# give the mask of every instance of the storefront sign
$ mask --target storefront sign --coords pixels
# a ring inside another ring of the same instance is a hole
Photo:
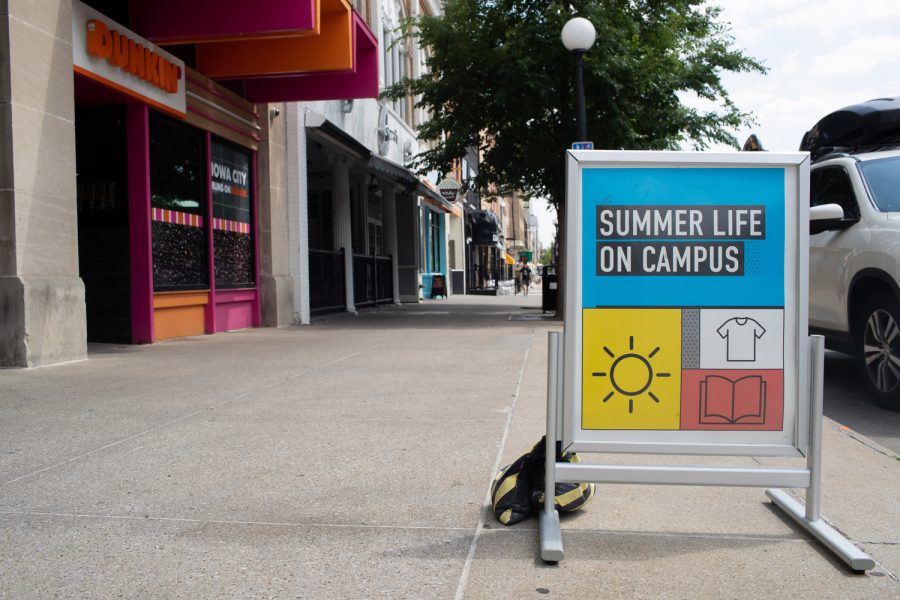
[[[669,452],[793,454],[799,448],[805,386],[806,285],[799,268],[805,264],[805,239],[799,224],[807,222],[799,191],[801,155],[717,155],[690,153],[572,152],[585,160],[570,165],[568,272],[572,274],[567,291],[567,379],[568,441],[585,444],[581,449],[624,448]]]
[[[452,177],[447,177],[438,184],[438,189],[442,197],[449,202],[454,203],[458,200],[462,187],[458,181]]]
[[[72,1],[73,67],[76,72],[95,80],[177,117],[184,118],[186,103],[184,62],[77,0]]]

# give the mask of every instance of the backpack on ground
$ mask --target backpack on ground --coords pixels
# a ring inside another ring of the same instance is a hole
[[[491,498],[495,516],[503,525],[513,525],[524,520],[543,508],[545,480],[544,474],[545,462],[545,436],[532,449],[498,472],[492,485]],[[572,512],[584,506],[595,494],[595,483],[565,483],[557,482],[555,488],[555,508],[561,512]],[[557,451],[557,462],[580,463],[577,453],[562,453]]]

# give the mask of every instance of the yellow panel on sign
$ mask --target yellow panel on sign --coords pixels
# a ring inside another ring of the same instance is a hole
[[[680,426],[681,360],[681,309],[583,309],[582,429],[677,430]]]

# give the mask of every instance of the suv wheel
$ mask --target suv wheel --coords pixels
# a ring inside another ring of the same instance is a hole
[[[881,406],[891,410],[900,411],[900,304],[894,296],[887,292],[877,292],[867,302],[857,320],[854,335],[857,345],[857,354],[867,387]]]

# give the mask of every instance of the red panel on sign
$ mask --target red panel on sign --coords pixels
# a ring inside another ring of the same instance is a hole
[[[682,370],[681,430],[757,430],[776,431],[782,429],[784,406],[784,375],[782,370]]]

